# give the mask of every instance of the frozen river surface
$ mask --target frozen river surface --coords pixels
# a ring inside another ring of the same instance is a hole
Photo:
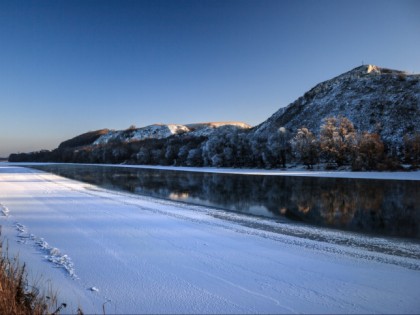
[[[11,255],[19,253],[19,261],[27,263],[32,279],[41,279],[58,290],[60,300],[68,304],[67,311],[74,312],[79,306],[87,313],[108,313],[361,313],[418,313],[420,309],[420,246],[418,242],[373,237],[277,222],[201,207],[111,191],[39,171],[8,165],[0,166],[0,221],[3,237],[8,238]]]

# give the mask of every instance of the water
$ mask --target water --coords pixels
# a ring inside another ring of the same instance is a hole
[[[229,210],[250,215],[266,217],[276,220],[291,220],[319,226],[370,233],[380,235],[420,239],[420,182],[416,181],[356,179],[248,175],[203,173],[101,166],[81,165],[41,165],[34,168],[50,172],[73,179],[112,189],[127,191],[133,193]]]

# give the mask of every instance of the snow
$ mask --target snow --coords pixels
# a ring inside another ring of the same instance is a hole
[[[204,123],[183,125],[177,124],[156,124],[130,130],[111,131],[99,137],[92,145],[99,145],[108,144],[109,142],[118,140],[122,142],[138,141],[148,139],[164,139],[176,134],[189,133],[193,136],[207,136],[209,135],[219,128],[229,126],[234,128],[232,129],[247,129],[251,127],[245,123],[237,122],[212,122],[208,123]]]
[[[420,284],[420,243],[399,239],[374,238],[355,234],[269,221],[202,207],[111,191],[35,170],[7,164],[0,164],[0,202],[2,233],[8,240],[10,255],[19,253],[19,260],[26,263],[33,279],[41,277],[59,291],[59,302],[67,303],[66,312],[75,312],[79,306],[87,313],[102,313],[102,306],[110,313],[418,313],[420,306],[418,295]]]
[[[136,140],[152,139],[163,139],[175,134],[184,133],[189,131],[189,129],[182,125],[171,124],[167,125],[160,124],[156,124],[130,130],[111,131],[99,137],[92,145],[99,145],[106,144],[112,141],[118,140],[124,142],[128,142]]]
[[[239,169],[231,168],[197,167],[186,167],[164,166],[138,165],[124,165],[102,164],[94,164],[96,165],[126,167],[151,169],[170,170],[180,171],[199,172],[234,174],[253,175],[264,175],[287,176],[319,177],[338,178],[380,179],[389,180],[420,180],[420,171],[402,172],[379,172],[375,171],[369,172],[335,171],[321,171],[305,170],[302,168],[298,168],[291,170],[276,170],[254,169],[249,169],[243,168]]]
[[[204,167],[159,166],[160,165],[138,165],[116,164],[80,164],[83,165],[87,165],[107,167],[116,167],[133,168],[148,169],[167,170],[193,172],[218,173],[231,174],[254,175],[288,176],[316,177],[337,178],[373,179],[384,180],[412,180],[416,181],[420,180],[420,171],[406,171],[384,172],[373,171],[365,172],[341,171],[308,170],[301,166],[284,170],[274,169],[230,168]],[[66,165],[78,165],[75,163],[34,163],[28,162],[20,163],[15,163],[5,162],[4,165],[10,165],[21,166],[61,164]]]

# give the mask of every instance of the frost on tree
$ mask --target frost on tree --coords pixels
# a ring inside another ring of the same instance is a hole
[[[291,141],[293,153],[301,163],[302,163],[310,169],[317,163],[318,159],[318,149],[319,145],[317,139],[309,129],[305,128],[299,128],[296,135]]]
[[[324,120],[324,124],[321,126],[320,137],[320,147],[323,155],[327,163],[336,163],[337,166],[341,166],[345,164],[348,164],[352,157],[356,146],[356,131],[351,121],[345,117],[341,116],[339,117],[329,117]]]

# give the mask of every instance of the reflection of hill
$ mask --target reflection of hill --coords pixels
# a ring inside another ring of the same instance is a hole
[[[203,204],[250,214],[250,209],[263,206],[277,217],[285,216],[291,219],[304,221],[308,223],[345,229],[366,231],[384,234],[420,238],[420,183],[414,182],[324,178],[268,176],[246,176],[226,174],[201,173],[103,167],[61,165],[46,167],[61,175],[100,185],[157,197],[196,203],[201,200]]]

